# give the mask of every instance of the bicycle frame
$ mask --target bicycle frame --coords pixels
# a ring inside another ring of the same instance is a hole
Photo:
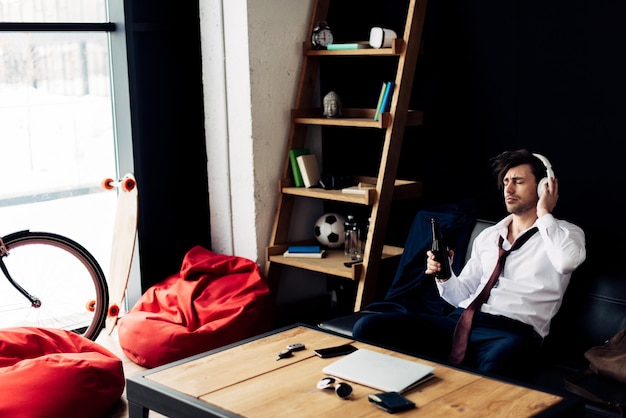
[[[35,308],[41,307],[41,300],[37,297],[32,295],[28,292],[13,279],[8,271],[3,259],[9,255],[9,252],[4,243],[2,237],[0,237],[0,268],[7,279],[11,285],[30,301],[31,305]]]

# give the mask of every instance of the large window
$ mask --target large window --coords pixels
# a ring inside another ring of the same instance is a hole
[[[104,271],[108,273],[116,193],[106,191],[99,186],[104,178],[118,176],[132,170],[129,131],[119,136],[119,130],[129,126],[127,112],[118,109],[128,93],[123,87],[116,92],[115,85],[126,86],[128,81],[115,78],[127,74],[125,69],[116,68],[115,56],[125,56],[124,44],[112,41],[120,33],[110,16],[109,4],[104,0],[0,0],[0,236],[22,229],[41,230],[65,235],[84,245],[99,261]],[[115,141],[122,136],[126,142]]]

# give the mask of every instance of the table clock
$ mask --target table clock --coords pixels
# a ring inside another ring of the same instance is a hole
[[[311,43],[315,49],[322,49],[333,43],[333,35],[331,29],[325,21],[317,23],[312,32],[311,37]]]

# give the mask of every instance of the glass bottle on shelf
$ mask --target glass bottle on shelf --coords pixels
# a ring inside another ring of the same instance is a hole
[[[352,260],[358,260],[362,258],[361,251],[360,230],[358,225],[353,215],[348,215],[346,221],[344,225],[345,232],[344,254]]]
[[[363,257],[366,244],[366,241],[368,236],[371,219],[372,218],[368,218],[366,225],[363,227],[359,228],[360,254],[360,258],[362,259]]]

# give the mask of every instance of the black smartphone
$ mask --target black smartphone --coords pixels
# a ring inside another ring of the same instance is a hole
[[[348,354],[353,352],[357,350],[357,348],[350,344],[343,345],[332,347],[323,348],[314,350],[315,354],[322,358],[328,358],[335,357]]]
[[[384,410],[389,413],[394,413],[417,407],[414,403],[398,393],[399,392],[385,392],[383,393],[372,394],[368,396],[369,402]]]

